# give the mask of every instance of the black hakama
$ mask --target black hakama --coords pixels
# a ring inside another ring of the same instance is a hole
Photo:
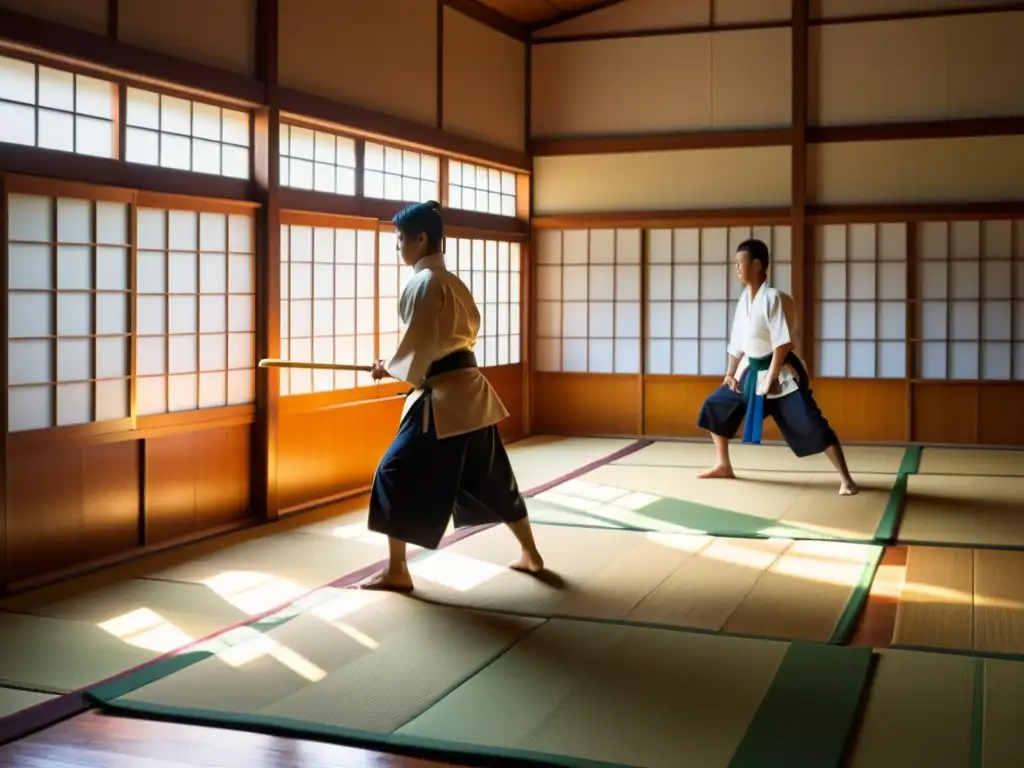
[[[512,523],[527,518],[527,510],[508,457],[495,425],[438,440],[433,417],[424,433],[424,408],[430,408],[428,391],[406,413],[396,436],[377,468],[372,487],[368,526],[370,530],[427,549],[437,549],[453,514],[456,527],[495,523]]]
[[[772,417],[778,426],[783,438],[796,456],[803,457],[818,454],[839,443],[838,438],[816,404],[809,386],[809,379],[801,361],[791,352],[784,363],[796,370],[798,387],[796,391],[782,397],[764,398],[764,417]],[[748,398],[742,393],[744,380],[751,375],[757,376],[756,371],[748,367],[739,383],[740,392],[735,392],[725,385],[720,386],[704,401],[698,420],[699,428],[730,440],[736,435],[747,414]]]

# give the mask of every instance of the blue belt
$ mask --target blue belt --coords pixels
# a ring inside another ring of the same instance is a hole
[[[764,415],[764,405],[765,395],[757,395],[757,388],[759,373],[768,370],[770,366],[772,355],[759,358],[748,358],[748,368],[744,375],[742,383],[742,390],[747,402],[747,407],[744,428],[743,443],[754,444],[761,444]]]

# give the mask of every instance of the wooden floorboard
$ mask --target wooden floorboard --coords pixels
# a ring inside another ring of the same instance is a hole
[[[452,765],[322,743],[188,725],[107,716],[90,712],[0,748],[0,768],[169,768],[174,765],[183,768],[440,768]]]
[[[851,645],[883,648],[891,645],[894,632],[898,604],[904,581],[908,552],[905,546],[892,546],[886,548],[874,577],[865,606],[850,642]]]

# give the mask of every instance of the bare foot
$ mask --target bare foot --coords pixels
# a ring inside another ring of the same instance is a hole
[[[732,467],[729,465],[717,465],[709,470],[705,470],[696,476],[701,479],[710,479],[714,478],[719,479],[733,479],[735,476]]]
[[[842,482],[840,487],[839,494],[841,496],[853,496],[859,494],[859,488],[855,482],[852,480]]]
[[[387,570],[357,585],[356,589],[371,591],[388,591],[403,594],[412,593],[414,586],[408,570],[396,572]]]
[[[527,573],[536,574],[544,571],[544,562],[539,552],[528,553],[524,550],[519,559],[509,565],[510,569]]]

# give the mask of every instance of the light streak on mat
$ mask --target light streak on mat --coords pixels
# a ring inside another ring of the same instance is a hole
[[[295,582],[274,575],[261,572],[237,571],[227,571],[205,580],[203,584],[226,602],[251,616],[263,613],[276,607],[287,604],[308,593],[308,589]]]
[[[172,623],[150,609],[144,607],[126,613],[109,620],[99,623],[98,627],[129,645],[160,653],[168,653],[194,642],[194,638]]]
[[[474,558],[446,551],[439,551],[421,560],[412,563],[410,567],[413,575],[460,592],[467,592],[487,582],[504,573],[509,572],[507,568]]]

